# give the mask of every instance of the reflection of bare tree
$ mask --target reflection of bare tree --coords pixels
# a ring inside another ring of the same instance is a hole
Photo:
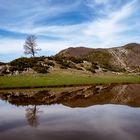
[[[33,127],[37,127],[39,124],[39,115],[38,115],[40,111],[39,110],[36,106],[36,105],[32,108],[27,108],[26,111],[26,117],[29,125]]]

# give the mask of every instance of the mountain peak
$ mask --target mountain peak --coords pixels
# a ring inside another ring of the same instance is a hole
[[[93,48],[89,48],[81,46],[79,47],[70,47],[64,50],[60,51],[57,55],[61,56],[65,56],[78,57],[83,56],[88,54],[94,50]]]

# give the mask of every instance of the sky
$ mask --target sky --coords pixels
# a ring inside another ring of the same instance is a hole
[[[83,46],[91,48],[105,48],[116,47],[124,45],[133,42],[140,43],[140,0],[0,0],[0,61],[7,62],[19,57],[24,57],[24,51],[23,47],[25,39],[28,35],[32,34],[37,36],[37,42],[38,46],[42,50],[38,53],[38,57],[44,55],[44,56],[53,55],[57,53],[61,50],[70,47],[74,47]]]

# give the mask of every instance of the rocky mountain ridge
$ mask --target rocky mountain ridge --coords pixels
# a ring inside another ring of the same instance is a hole
[[[72,48],[73,47],[64,50],[57,54],[57,56],[59,56],[69,58],[71,57],[80,58],[87,60],[93,63],[95,63],[102,67],[111,67],[118,68],[118,70],[119,72],[119,69],[122,70],[130,72],[139,72],[140,70],[140,44],[136,43],[132,43],[124,46],[114,48],[102,49],[95,49],[82,47]]]

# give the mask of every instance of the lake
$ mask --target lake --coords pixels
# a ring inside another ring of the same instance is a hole
[[[133,84],[115,85],[109,84],[111,85],[99,85],[93,86],[61,88],[39,89],[29,90],[31,89],[23,90],[16,90],[0,91],[0,140],[78,140],[76,139],[83,140],[140,140],[140,84]]]

